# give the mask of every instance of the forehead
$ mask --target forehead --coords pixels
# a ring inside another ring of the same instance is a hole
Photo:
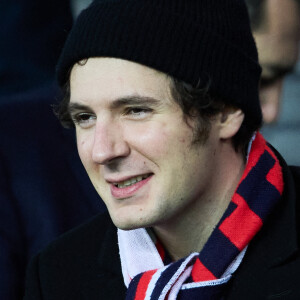
[[[105,100],[107,101],[126,96],[133,95],[139,95],[158,98],[156,99],[170,99],[169,85],[170,81],[166,74],[136,63],[120,59],[112,58],[89,58],[87,61],[79,64],[75,64],[71,71],[70,82],[70,102],[84,102]]]

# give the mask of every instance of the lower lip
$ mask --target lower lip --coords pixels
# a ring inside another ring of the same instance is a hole
[[[112,184],[111,185],[111,193],[114,198],[118,199],[127,198],[131,196],[136,193],[139,189],[146,185],[152,177],[152,175],[147,178],[136,183],[130,186],[122,188],[118,188],[118,187]]]

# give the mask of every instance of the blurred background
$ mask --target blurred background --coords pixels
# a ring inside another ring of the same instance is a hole
[[[54,115],[51,106],[60,101],[62,96],[55,80],[55,67],[64,42],[71,27],[81,10],[89,4],[92,0],[82,0],[62,1],[16,0],[0,2],[0,134],[0,299],[9,300],[22,299],[23,295],[26,268],[30,258],[58,236],[84,222],[106,208],[92,186],[79,160],[77,152],[74,131],[63,129]],[[300,165],[300,72],[299,49],[299,0],[246,0],[249,10],[253,32],[258,47],[260,61],[263,69],[260,93],[264,116],[264,124],[261,130],[268,141],[279,151],[289,164]]]
[[[0,1],[0,142],[0,300],[23,299],[26,268],[31,257],[60,235],[84,222],[106,208],[92,186],[78,157],[76,146],[74,130],[65,130],[54,115],[52,105],[59,102],[62,96],[55,80],[55,66],[68,33],[79,11],[89,3],[54,0],[49,1],[31,0],[17,0],[13,1]]]
[[[258,50],[260,63],[263,70],[260,91],[260,97],[264,119],[264,125],[261,131],[265,137],[283,156],[289,164],[300,165],[300,155],[299,151],[300,143],[300,80],[299,46],[300,34],[300,17],[299,0],[245,0],[248,6],[252,29]]]
[[[278,116],[277,120],[269,124],[264,125],[261,131],[269,143],[271,143],[280,153],[290,165],[300,165],[300,63],[298,60],[294,72],[286,76],[283,82],[282,91],[282,99],[280,104]]]

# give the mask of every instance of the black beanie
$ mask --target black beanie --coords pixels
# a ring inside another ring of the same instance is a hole
[[[247,9],[244,0],[96,0],[78,16],[66,42],[57,66],[57,76],[59,84],[63,86],[69,78],[69,71],[75,63],[85,58],[94,57],[115,57],[139,63],[165,73],[177,79],[198,87],[204,87],[209,83],[211,93],[222,98],[227,103],[235,105],[241,108],[247,116],[260,123],[262,117],[258,94],[258,88],[261,69],[258,63],[258,54],[251,31]]]

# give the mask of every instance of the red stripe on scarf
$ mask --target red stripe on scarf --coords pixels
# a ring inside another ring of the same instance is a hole
[[[202,262],[198,259],[200,258],[197,258],[193,266],[193,268],[191,274],[192,278],[194,282],[198,282],[212,280],[218,279],[201,263]]]
[[[239,186],[242,181],[246,178],[248,174],[251,170],[257,163],[259,159],[264,152],[265,151],[266,143],[262,135],[258,132],[257,132],[255,140],[252,143],[251,149],[246,167],[240,181],[238,185]]]
[[[134,300],[141,300],[145,299],[146,294],[148,286],[152,278],[152,277],[157,270],[156,268],[155,270],[151,270],[144,273],[140,279],[139,283],[138,284]]]
[[[165,258],[165,251],[163,246],[159,240],[157,240],[155,244],[155,245],[160,256],[162,260],[163,262]]]
[[[281,195],[283,191],[284,185],[284,183],[282,177],[282,169],[277,158],[271,149],[267,146],[266,145],[266,149],[275,160],[275,163],[273,167],[268,173],[266,177],[266,180],[270,182],[278,191],[280,194]]]
[[[219,228],[224,235],[241,251],[250,241],[263,224],[261,218],[252,211],[249,207],[246,201],[238,194],[234,194],[234,195],[231,201],[237,205],[237,207],[230,216],[223,221]],[[236,229],[238,225],[238,230]]]

